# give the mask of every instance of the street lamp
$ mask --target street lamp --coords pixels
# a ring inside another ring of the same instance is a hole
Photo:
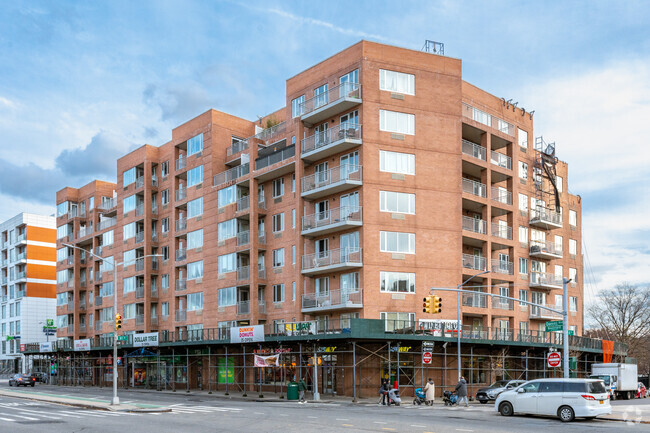
[[[461,290],[465,284],[471,280],[476,277],[490,272],[490,270],[486,270],[472,276],[459,285],[457,287],[457,354],[458,358],[457,362],[458,366],[458,377],[460,380],[461,374],[461,333],[462,329],[461,327],[460,304],[460,298]]]
[[[143,259],[147,257],[162,257],[161,253],[137,257],[136,259],[124,262],[116,263],[114,258],[110,260],[113,270],[114,312],[117,315],[117,266],[124,266],[135,262],[140,259]],[[115,329],[113,341],[113,396],[111,400],[111,405],[119,405],[119,399],[117,395],[117,329]],[[63,243],[61,245],[81,250],[90,255],[103,261],[106,261],[106,259],[80,247],[69,244]]]

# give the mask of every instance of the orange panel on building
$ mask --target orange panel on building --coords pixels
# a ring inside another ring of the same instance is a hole
[[[56,266],[38,265],[28,263],[26,266],[26,272],[27,278],[39,279],[52,280],[56,279]]]
[[[54,243],[56,242],[56,230],[38,227],[31,226],[27,226],[26,231],[27,239],[31,241]]]
[[[26,283],[26,296],[30,297],[51,298],[56,298],[56,284],[31,283]]]
[[[26,256],[28,260],[37,260],[55,262],[56,260],[56,251],[53,247],[48,247],[32,245],[26,245]]]

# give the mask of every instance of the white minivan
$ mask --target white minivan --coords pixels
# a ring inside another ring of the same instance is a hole
[[[518,413],[525,414],[557,416],[564,422],[572,421],[575,417],[591,419],[599,415],[612,414],[609,396],[602,380],[592,379],[558,379],[538,379],[527,382],[512,390],[505,391],[498,396],[495,402],[495,409],[504,416],[509,416]]]

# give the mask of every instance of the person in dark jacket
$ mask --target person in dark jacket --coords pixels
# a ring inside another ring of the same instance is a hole
[[[305,403],[305,400],[304,395],[307,388],[306,384],[303,378],[302,377],[298,383],[299,397],[299,403]]]
[[[378,403],[382,405],[386,405],[386,401],[389,389],[388,386],[388,381],[384,379],[383,379],[381,383],[381,386],[379,391],[380,397]]]
[[[458,397],[458,405],[460,406],[463,401],[465,402],[465,407],[469,407],[468,406],[467,384],[463,376],[461,376],[457,385],[455,388],[455,391]]]

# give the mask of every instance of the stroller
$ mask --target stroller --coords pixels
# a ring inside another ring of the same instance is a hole
[[[431,402],[426,400],[426,395],[422,389],[423,388],[416,388],[415,391],[415,395],[413,400],[413,404],[416,405],[420,405],[423,403],[426,405],[430,405],[433,403]]]
[[[391,387],[389,391],[388,392],[389,401],[388,402],[388,407],[392,404],[396,406],[400,406],[401,402],[401,399],[399,394],[399,390],[396,389]]]
[[[443,396],[443,402],[445,406],[452,406],[457,405],[458,397],[457,395],[450,391],[444,391]]]

